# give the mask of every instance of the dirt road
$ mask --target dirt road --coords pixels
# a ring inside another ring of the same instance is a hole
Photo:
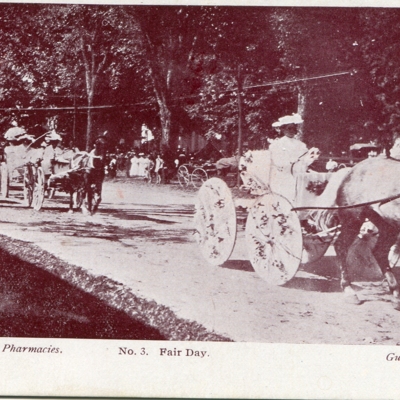
[[[400,344],[400,313],[392,308],[387,288],[380,275],[366,266],[364,278],[360,275],[355,287],[363,301],[361,306],[346,304],[340,291],[333,252],[315,264],[299,271],[295,278],[283,287],[271,287],[257,276],[248,260],[244,240],[244,219],[240,220],[237,244],[230,259],[222,267],[210,267],[202,258],[194,239],[192,220],[195,198],[195,191],[184,191],[173,185],[163,186],[149,185],[136,181],[119,178],[114,181],[105,181],[102,205],[98,214],[90,217],[77,213],[70,216],[67,212],[67,198],[59,193],[53,200],[46,199],[43,210],[38,212],[22,208],[11,199],[0,201],[0,234],[5,235],[0,247],[10,252],[35,262],[53,273],[131,314],[147,313],[147,321],[157,329],[167,325],[175,325],[171,321],[176,317],[202,332],[195,340],[222,340],[226,338],[237,341],[276,343],[367,344]],[[185,340],[183,324],[169,331],[169,339]],[[55,267],[54,259],[38,254],[35,249],[40,249],[50,253],[66,264]],[[135,296],[136,304],[126,300],[128,292]],[[148,305],[158,312],[149,317]],[[24,241],[26,251],[22,250],[20,241]],[[162,318],[158,307],[162,307]],[[365,281],[367,271],[369,281]]]

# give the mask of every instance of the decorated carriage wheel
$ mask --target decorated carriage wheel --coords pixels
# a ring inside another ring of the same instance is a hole
[[[269,283],[275,285],[282,285],[289,281],[296,273],[300,264],[303,248],[301,227],[299,219],[295,211],[292,211],[292,206],[286,198],[274,193],[270,193],[264,195],[257,200],[251,208],[247,219],[245,235],[247,247],[250,257],[251,264],[260,277]]]
[[[9,189],[9,185],[8,168],[7,164],[4,162],[2,162],[1,165],[1,177],[0,186],[1,196],[6,197],[8,197]]]
[[[177,177],[180,185],[184,187],[188,185],[190,181],[190,175],[188,169],[185,165],[180,165],[177,172]]]
[[[23,184],[24,204],[26,207],[30,207],[32,205],[33,197],[33,192],[34,184],[32,166],[28,165],[25,165],[24,168]]]
[[[34,210],[39,211],[41,208],[43,204],[45,193],[45,181],[43,169],[39,166],[36,171],[36,177],[34,185],[33,196],[32,206]]]
[[[211,178],[204,183],[199,190],[196,207],[195,220],[195,225],[197,234],[197,238],[203,257],[212,265],[217,266],[223,264],[231,255],[236,239],[236,214],[235,207],[230,190],[224,181],[218,178]]]
[[[200,187],[208,178],[207,172],[202,168],[195,168],[192,173],[191,176],[191,181],[194,187]]]

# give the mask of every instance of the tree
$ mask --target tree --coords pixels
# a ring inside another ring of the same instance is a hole
[[[199,118],[209,137],[214,133],[224,134],[232,144],[231,151],[235,150],[237,144],[238,120],[238,65],[241,71],[241,84],[244,88],[241,93],[244,125],[245,141],[251,141],[257,147],[265,145],[266,136],[272,135],[271,124],[277,117],[282,109],[286,109],[290,97],[287,90],[280,93],[278,97],[276,87],[263,84],[282,78],[277,49],[277,44],[270,27],[269,19],[273,9],[262,7],[216,7],[210,9],[206,33],[210,49],[208,53],[197,55],[196,62],[203,66],[203,76],[202,85],[199,91],[199,101],[189,105],[187,109],[192,118]]]
[[[366,114],[365,128],[371,130],[371,136],[375,135],[385,147],[390,147],[391,141],[400,135],[400,104],[399,100],[400,86],[400,67],[398,61],[400,54],[400,43],[399,39],[400,29],[400,13],[398,9],[376,9],[370,8],[360,11],[360,38],[357,45],[360,56],[360,71],[363,77],[364,95],[362,99]]]
[[[326,75],[323,79],[306,82],[299,81],[295,86],[299,99],[298,109],[302,112],[305,120],[304,127],[306,140],[327,150],[348,148],[349,140],[351,132],[360,130],[356,116],[355,87],[355,79],[348,76],[340,78],[335,76],[329,77],[336,73],[358,69],[359,61],[355,53],[355,44],[359,36],[359,10],[355,9],[309,8],[278,8],[272,16],[271,23],[278,41],[278,49],[281,59],[281,65],[287,80]]]
[[[54,82],[57,93],[75,93],[83,86],[86,95],[87,115],[87,124],[85,141],[86,149],[89,150],[93,138],[92,110],[97,93],[107,86],[118,86],[118,81],[124,61],[132,57],[131,51],[135,51],[135,27],[126,19],[121,7],[109,6],[64,5],[49,5],[41,7],[39,19],[40,23],[38,33],[52,54],[48,60],[53,70]]]
[[[143,46],[155,97],[158,105],[161,129],[161,145],[170,145],[171,133],[178,130],[172,126],[172,114],[176,115],[175,121],[179,120],[179,112],[182,112],[183,97],[192,96],[197,90],[199,77],[195,75],[192,67],[197,54],[206,52],[209,46],[205,38],[205,31],[207,27],[207,17],[210,10],[204,7],[160,7],[135,7],[128,9],[129,14],[134,17],[140,27]]]

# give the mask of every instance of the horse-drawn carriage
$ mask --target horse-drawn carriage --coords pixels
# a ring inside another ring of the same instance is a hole
[[[191,186],[198,188],[208,179],[212,177],[218,176],[222,178],[226,181],[229,174],[234,174],[236,179],[239,162],[239,157],[235,156],[233,157],[219,159],[215,162],[208,161],[206,162],[193,162],[181,165],[177,171],[177,176],[179,184],[184,187]]]
[[[245,184],[253,195],[247,207],[248,212],[245,230],[245,238],[250,261],[254,269],[262,279],[273,285],[283,285],[295,276],[301,264],[315,262],[324,255],[330,245],[335,244],[341,276],[340,282],[348,300],[359,305],[361,302],[351,286],[348,270],[348,253],[351,245],[360,233],[360,229],[367,218],[378,228],[379,234],[373,253],[393,296],[394,307],[400,310],[400,289],[388,259],[389,249],[392,253],[399,247],[400,205],[400,190],[393,179],[400,170],[400,163],[396,160],[381,158],[369,159],[351,168],[344,168],[332,173],[307,172],[303,167],[297,168],[295,163],[287,180],[292,186],[295,196],[289,201],[287,197],[272,191],[269,180],[270,166],[268,162],[268,151],[249,152],[242,175]],[[213,177],[205,182],[199,190],[195,216],[195,226],[199,245],[203,256],[211,265],[219,266],[229,259],[235,245],[237,233],[236,206],[238,199],[234,199],[230,190],[222,179]],[[392,171],[392,175],[388,175],[386,171]]]
[[[250,260],[256,272],[264,279],[273,284],[283,285],[294,276],[301,263],[307,263],[315,261],[322,256],[337,235],[338,226],[332,226],[334,214],[301,211],[297,212],[293,210],[294,206],[311,206],[316,204],[319,197],[332,175],[328,173],[310,173],[302,171],[297,173],[296,188],[297,195],[295,205],[281,195],[271,191],[269,185],[268,151],[247,152],[241,174],[244,185],[256,198],[249,201],[248,214],[245,232],[247,248],[250,256]],[[214,177],[206,181],[199,190],[195,219],[199,242],[203,256],[213,265],[220,265],[230,257],[236,241],[236,207],[231,191],[223,180]]]
[[[213,176],[217,175],[217,170],[214,163],[189,163],[187,164],[183,164],[179,166],[177,172],[177,176],[179,184],[183,187],[193,186],[198,189],[206,180]]]
[[[26,134],[21,128],[16,127],[9,129],[20,132],[12,137],[9,144],[4,150],[4,160],[1,165],[1,180],[0,190],[3,197],[9,197],[11,190],[23,190],[24,205],[38,211],[42,207],[46,192],[51,198],[56,190],[68,193],[70,197],[70,212],[74,207],[79,208],[83,205],[83,211],[95,212],[101,200],[101,188],[105,173],[104,166],[104,144],[99,145],[97,140],[97,147],[90,153],[67,149],[54,148],[51,144],[43,146],[32,146],[33,138]],[[62,139],[54,132],[49,132],[48,139]],[[86,197],[86,204],[83,203]]]

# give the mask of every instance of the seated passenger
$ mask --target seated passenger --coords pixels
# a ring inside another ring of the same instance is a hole
[[[286,198],[292,203],[294,203],[296,191],[296,182],[292,172],[293,165],[303,156],[308,152],[307,146],[301,141],[295,137],[297,133],[297,126],[304,122],[299,113],[287,116],[281,117],[278,121],[272,124],[273,127],[278,129],[284,135],[270,144],[269,148],[271,160],[270,175],[270,185],[272,192],[279,194]]]

